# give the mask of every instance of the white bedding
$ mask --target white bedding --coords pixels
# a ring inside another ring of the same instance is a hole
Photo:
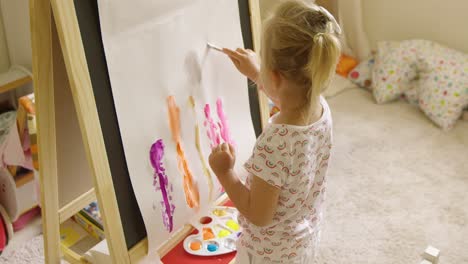
[[[468,122],[459,121],[452,131],[444,132],[437,127],[417,108],[403,102],[380,105],[375,104],[371,94],[363,89],[349,89],[328,100],[334,120],[334,149],[328,177],[327,206],[317,263],[360,263],[398,264],[419,263],[421,253],[429,243],[442,251],[441,263],[468,263],[468,253],[466,249],[468,232]]]

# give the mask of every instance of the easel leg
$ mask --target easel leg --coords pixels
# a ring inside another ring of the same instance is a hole
[[[60,233],[59,228],[60,224],[58,215],[59,207],[56,146],[54,99],[53,69],[52,58],[52,30],[51,9],[49,0],[30,0],[31,34],[33,58],[34,87],[36,102],[39,153],[40,165],[40,175],[41,197],[44,243],[45,263],[60,263]]]

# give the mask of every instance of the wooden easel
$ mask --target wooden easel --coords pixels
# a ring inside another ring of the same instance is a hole
[[[34,85],[37,111],[41,193],[44,237],[46,263],[60,263],[61,251],[69,262],[76,263],[84,262],[81,256],[60,245],[59,225],[97,198],[103,219],[104,230],[113,263],[135,263],[148,252],[148,246],[146,238],[129,249],[126,242],[101,126],[82,39],[73,0],[30,0],[31,29],[32,35]],[[249,0],[249,6],[254,48],[258,51],[260,34],[260,13],[258,0]],[[158,252],[160,256],[165,255],[175,244],[186,236],[192,229],[187,225],[173,240],[167,242]],[[260,103],[262,126],[268,120],[268,100],[260,93]]]

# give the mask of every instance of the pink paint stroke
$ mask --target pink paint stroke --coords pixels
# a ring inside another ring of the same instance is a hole
[[[218,98],[216,102],[217,111],[218,117],[220,121],[218,124],[220,130],[221,136],[225,142],[234,146],[235,146],[235,142],[232,140],[229,127],[227,118],[223,108],[223,103],[221,98]]]
[[[204,108],[205,117],[206,119],[204,123],[205,128],[206,126],[207,131],[207,135],[210,141],[210,145],[212,149],[213,148],[217,146],[221,143],[220,137],[217,131],[218,127],[217,128],[216,124],[211,116],[211,112],[210,105],[206,104]]]
[[[165,172],[165,168],[163,167],[164,145],[162,139],[158,139],[151,147],[150,152],[150,158],[151,164],[154,169],[153,185],[156,191],[161,191],[162,199],[161,203],[162,209],[162,215],[163,223],[166,228],[169,232],[173,232],[173,217],[175,209],[175,206],[172,202],[172,195],[170,194],[173,191],[172,186],[169,182],[168,178]]]

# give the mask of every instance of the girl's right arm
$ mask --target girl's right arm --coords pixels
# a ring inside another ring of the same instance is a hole
[[[257,84],[260,89],[263,90],[263,86],[260,81],[260,64],[257,56],[255,52],[249,49],[244,49],[238,48],[234,51],[223,47],[223,52],[229,57],[237,69],[244,75],[249,79]]]

